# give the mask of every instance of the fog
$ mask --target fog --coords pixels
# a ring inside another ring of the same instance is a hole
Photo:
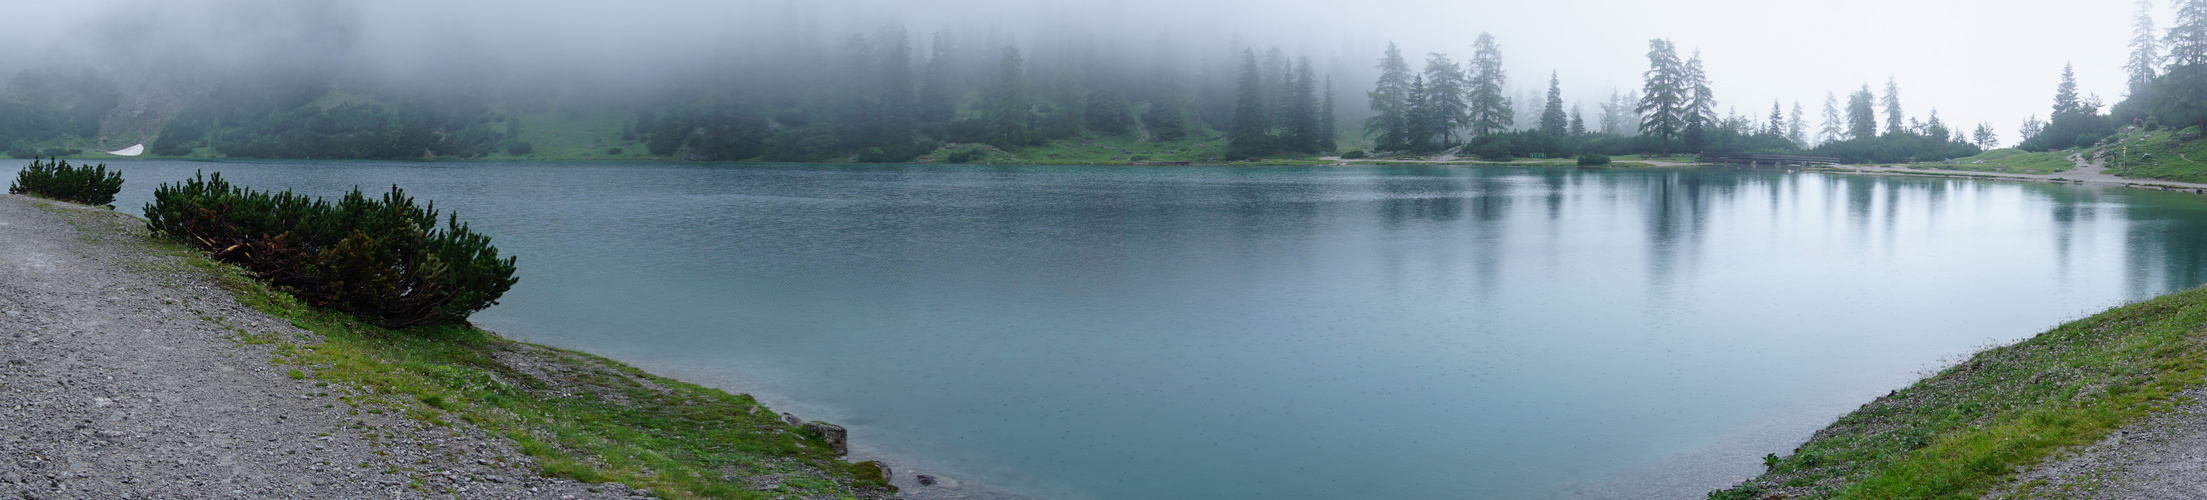
[[[1501,41],[1514,87],[1537,89],[1551,70],[1559,74],[1567,101],[1592,103],[1615,89],[1637,89],[1648,38],[1669,37],[1682,50],[1701,49],[1720,106],[1758,117],[1772,100],[1799,102],[1815,116],[1825,94],[1898,80],[1909,116],[1921,117],[1934,107],[1949,124],[1993,123],[2012,144],[2015,125],[2028,115],[2044,117],[2063,62],[2075,62],[2082,87],[2110,102],[2121,98],[2130,5],[2037,1],[1662,2],[1567,0],[1538,2],[1389,0],[1330,2],[1124,0],[1109,2],[958,0],[915,2],[851,0],[809,1],[345,0],[91,0],[76,2],[21,2],[10,7],[18,20],[1,36],[9,71],[33,65],[83,63],[114,73],[174,70],[157,64],[184,61],[202,69],[341,63],[385,77],[424,80],[470,70],[508,78],[559,77],[614,82],[648,81],[719,57],[787,56],[892,23],[905,25],[916,41],[947,27],[969,38],[1032,44],[1081,41],[1150,56],[1157,44],[1172,44],[1174,54],[1228,54],[1239,44],[1281,48],[1290,54],[1312,56],[1349,91],[1369,84],[1369,69],[1386,41],[1398,42],[1414,62],[1433,51],[1463,59],[1478,32],[1493,32]],[[2157,20],[2164,29],[2171,17],[2165,5]]]

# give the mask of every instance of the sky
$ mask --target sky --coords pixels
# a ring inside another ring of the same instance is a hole
[[[981,26],[993,36],[1032,40],[1076,31],[1100,38],[1165,38],[1200,51],[1236,42],[1275,46],[1344,68],[1369,69],[1387,42],[1398,43],[1415,64],[1431,51],[1463,60],[1479,32],[1491,32],[1500,42],[1514,87],[1540,90],[1551,70],[1561,79],[1566,101],[1592,105],[1615,89],[1638,89],[1649,38],[1670,38],[1684,52],[1700,49],[1720,110],[1756,117],[1767,115],[1771,101],[1800,102],[1813,122],[1825,96],[1869,85],[1881,94],[1888,77],[1898,81],[1906,114],[1922,119],[1935,107],[1944,121],[1964,127],[1990,121],[2009,145],[2020,122],[2029,114],[2045,118],[2063,63],[2075,62],[2080,86],[2111,104],[2121,99],[2134,3],[2117,1],[1973,0],[1864,0],[1828,3],[1775,0],[1635,1],[1587,0],[1500,1],[1361,0],[1353,2],[1218,0],[1017,1],[1013,0],[631,0],[97,0],[21,2],[8,6],[15,19],[42,19],[0,30],[0,58],[103,57],[74,49],[91,33],[132,33],[231,57],[248,57],[297,37],[329,37],[328,27],[304,27],[281,14],[312,6],[317,15],[355,18],[359,45],[377,54],[392,72],[431,71],[414,62],[469,53],[553,71],[629,71],[686,64],[679,47],[707,45],[714,40],[807,37],[835,39],[898,21],[919,38],[939,26]],[[2157,5],[2156,28],[2167,29],[2175,9]],[[804,22],[789,23],[788,11],[805,11]]]

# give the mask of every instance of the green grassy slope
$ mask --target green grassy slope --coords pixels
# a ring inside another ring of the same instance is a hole
[[[2060,172],[2074,169],[2074,162],[2068,158],[2074,153],[2070,151],[2038,152],[2027,152],[2016,149],[1995,149],[1978,155],[1941,162],[1910,163],[1910,167],[1974,171],[2030,173],[2038,174]]]
[[[2099,150],[2106,158],[2107,171],[2119,176],[2162,179],[2186,182],[2207,182],[2207,140],[2202,140],[2197,126],[2180,131],[2126,129],[2104,144]]]
[[[1866,404],[1822,430],[1788,456],[1765,457],[1767,472],[1738,486],[1711,494],[1714,499],[1757,499],[1780,493],[1785,498],[1878,499],[1975,498],[2007,479],[2016,469],[2036,464],[2063,448],[2093,443],[2128,422],[2175,405],[2177,392],[2200,385],[2207,372],[2207,349],[2202,349],[2202,324],[2207,324],[2207,288],[2184,291],[2113,309],[2062,325],[2016,344],[1984,351],[1953,367]],[[2035,485],[2014,485],[2027,492]]]

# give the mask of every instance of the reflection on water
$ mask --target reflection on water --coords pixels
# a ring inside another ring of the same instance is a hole
[[[211,169],[246,185],[334,195],[351,186],[397,184],[460,214],[522,260],[522,283],[476,320],[511,335],[596,352],[723,387],[762,392],[778,407],[849,426],[863,456],[890,458],[901,472],[930,472],[1054,498],[1689,498],[1758,471],[1761,454],[1780,452],[1832,417],[1911,379],[1940,357],[2031,334],[2081,313],[2207,281],[2207,205],[2200,196],[2088,186],[1716,169],[1308,168],[1140,168],[121,161],[129,185],[118,206],[141,206],[154,184]],[[906,496],[937,499],[945,492],[910,486]]]

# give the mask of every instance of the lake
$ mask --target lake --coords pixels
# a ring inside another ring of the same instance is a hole
[[[1728,169],[1620,169],[1445,167],[1262,168],[251,161],[200,162],[116,161],[128,181],[117,206],[137,214],[155,185],[206,170],[247,186],[336,197],[357,184],[372,194],[394,183],[459,215],[521,263],[520,284],[474,321],[510,337],[601,354],[678,378],[758,395],[777,409],[850,427],[855,457],[891,460],[909,498],[985,498],[1004,492],[1060,499],[1285,498],[1694,498],[1757,473],[1764,453],[1783,453],[1840,414],[1983,347],[2014,341],[2103,308],[2207,282],[2207,196],[2100,186]],[[912,472],[952,477],[959,489],[914,486]]]

